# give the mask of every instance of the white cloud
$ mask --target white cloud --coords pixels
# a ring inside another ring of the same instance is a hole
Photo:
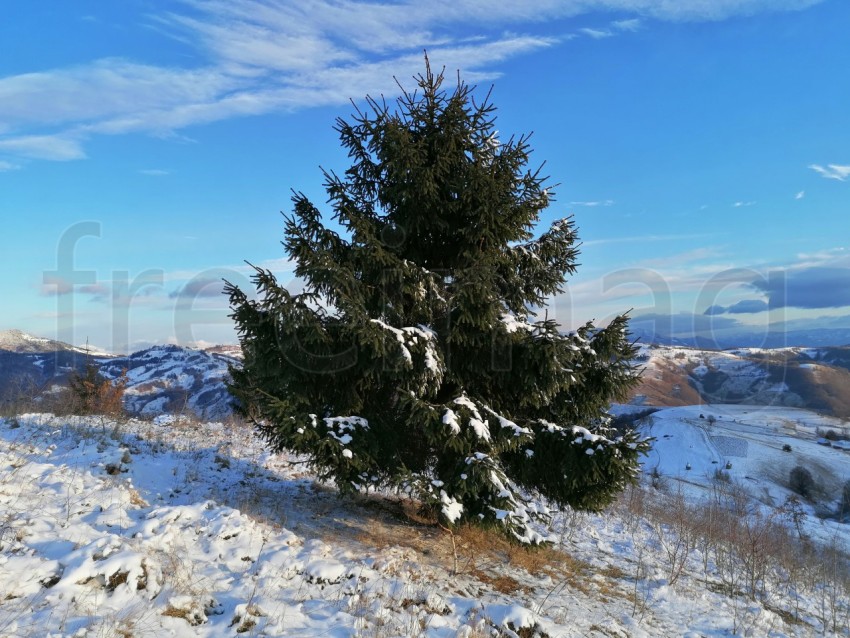
[[[843,165],[829,164],[825,167],[817,164],[812,164],[807,167],[822,175],[824,178],[844,181],[850,176],[850,165]]]
[[[609,30],[605,30],[590,28],[581,28],[580,32],[594,39],[602,39],[611,37],[615,34]]]
[[[824,0],[636,0],[623,0],[612,4],[624,5],[647,15],[666,20],[721,20],[736,16],[745,16],[763,12],[793,10],[801,10],[820,3]]]
[[[137,172],[144,175],[157,177],[160,176],[165,176],[170,174],[170,172],[166,170],[160,169],[142,169]]]
[[[612,37],[624,32],[633,32],[639,30],[642,26],[642,20],[639,18],[633,18],[631,19],[617,20],[610,23],[608,28],[580,28],[578,32],[594,39],[604,39]]]
[[[641,266],[647,268],[662,268],[677,267],[686,265],[693,269],[699,264],[704,264],[708,260],[715,260],[726,255],[725,251],[717,247],[698,247],[684,252],[662,257],[652,257],[641,261]],[[712,235],[704,235],[699,238],[707,238]],[[712,268],[715,267],[715,263],[711,263]]]
[[[615,243],[635,243],[673,241],[680,241],[707,238],[713,236],[712,234],[699,233],[695,234],[678,234],[662,235],[652,234],[595,240],[591,240],[582,242],[583,246],[605,245]]]
[[[755,205],[758,203],[755,201],[737,201],[732,204],[732,207],[736,208],[745,207],[750,207]]]
[[[826,249],[812,253],[802,253],[798,254],[796,263],[785,267],[790,270],[796,268],[804,269],[817,267],[850,268],[850,250],[844,247],[834,247],[836,248]]]
[[[86,157],[79,138],[62,135],[31,135],[4,139],[0,139],[0,151],[20,157],[58,161],[81,159]]]
[[[19,169],[20,167],[19,165],[6,161],[0,160],[0,172],[5,172]]]
[[[639,30],[642,26],[642,21],[636,17],[632,19],[628,19],[613,21],[610,25],[615,29],[621,31],[631,32]]]
[[[795,198],[796,200],[800,200],[804,198],[806,193],[805,192],[804,190],[797,193],[796,192]]]
[[[611,206],[615,203],[614,200],[606,199],[607,200],[591,201],[574,201],[568,203],[572,206],[593,207],[606,207]]]
[[[115,58],[98,60],[88,65],[35,73],[21,74],[0,79],[0,121],[11,127],[26,126],[33,123],[58,126],[63,124],[114,118],[127,113],[143,113],[171,107],[176,104],[207,102],[218,98],[222,93],[237,88],[238,82],[211,68],[192,70],[169,69],[156,66],[138,64]]]
[[[75,66],[0,77],[0,151],[12,157],[65,160],[85,158],[84,143],[93,135],[139,132],[167,136],[186,127],[237,117],[343,103],[370,93],[391,97],[399,92],[392,76],[405,80],[422,69],[422,50],[427,48],[435,68],[460,69],[468,82],[497,78],[499,62],[564,42],[568,37],[521,35],[523,25],[542,24],[595,12],[617,12],[630,16],[613,22],[605,29],[583,29],[590,37],[602,37],[639,28],[643,17],[665,20],[715,20],[762,11],[804,9],[820,0],[542,0],[534,3],[494,3],[481,0],[403,0],[399,2],[316,0],[306,4],[293,0],[185,0],[170,12],[149,17],[152,27],[196,51],[192,68],[165,67],[121,58],[106,58]],[[564,33],[563,25],[557,25],[555,33]]]

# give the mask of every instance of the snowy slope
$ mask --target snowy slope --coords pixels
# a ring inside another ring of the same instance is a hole
[[[640,429],[643,433],[656,439],[653,449],[644,465],[646,473],[657,470],[664,476],[686,481],[700,490],[710,489],[717,470],[723,470],[730,479],[744,487],[754,499],[768,506],[778,507],[792,494],[787,485],[791,468],[800,465],[810,470],[824,494],[837,502],[843,485],[850,479],[850,453],[818,443],[825,431],[850,434],[850,427],[842,420],[801,409],[764,406],[714,405],[710,406],[688,406],[662,409],[651,415]],[[790,451],[782,451],[785,445],[790,446]]]
[[[66,351],[84,354],[88,353],[99,356],[110,356],[109,354],[93,347],[76,346],[63,342],[35,336],[16,329],[0,330],[0,350],[21,353],[49,353]]]
[[[599,516],[567,512],[552,523],[561,540],[557,548],[530,553],[497,543],[495,536],[456,535],[457,561],[450,537],[436,528],[417,526],[398,516],[394,501],[374,494],[342,502],[332,488],[316,481],[295,458],[268,453],[246,427],[235,424],[184,422],[170,417],[148,422],[120,422],[31,415],[0,422],[0,592],[0,636],[265,636],[525,638],[531,636],[796,636],[823,635],[814,594],[801,589],[793,602],[779,591],[763,602],[724,593],[699,571],[700,551],[695,548],[689,571],[672,583],[662,528],[626,507],[637,493]],[[660,451],[671,476],[687,451],[706,461],[714,453],[697,432],[683,436],[674,424],[694,419],[692,411],[661,415],[652,427],[657,435],[669,431],[681,445]],[[799,620],[785,622],[795,603]]]

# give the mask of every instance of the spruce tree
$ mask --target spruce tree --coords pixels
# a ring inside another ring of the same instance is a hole
[[[293,195],[293,213],[285,218],[285,248],[304,284],[301,292],[288,292],[268,270],[255,268],[255,298],[229,283],[227,288],[244,355],[243,366],[232,369],[231,393],[273,449],[302,453],[322,478],[333,478],[341,491],[394,487],[417,499],[449,527],[464,522],[499,527],[525,544],[541,541],[531,522],[548,519],[551,505],[599,510],[637,476],[639,456],[648,446],[632,432],[614,433],[606,411],[611,400],[623,399],[637,380],[625,315],[601,329],[589,322],[572,334],[562,334],[555,320],[535,318],[548,298],[560,292],[577,265],[576,231],[571,218],[562,219],[535,238],[535,223],[553,198],[539,170],[530,169],[528,136],[499,141],[494,126],[494,105],[474,100],[473,88],[459,80],[454,90],[445,90],[443,73],[433,73],[426,59],[425,73],[416,77],[417,91],[401,93],[393,111],[385,101],[368,98],[349,121],[338,119],[335,128],[352,162],[343,175],[323,170],[329,203],[342,234],[323,225],[320,210],[300,192]]]
[[[68,387],[69,399],[68,404],[65,408],[78,415],[92,415],[119,416],[124,413],[124,393],[129,380],[125,369],[121,375],[112,381],[104,377],[93,362],[88,360],[83,371],[75,370],[68,376]]]

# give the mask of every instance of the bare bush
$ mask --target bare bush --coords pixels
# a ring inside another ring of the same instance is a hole
[[[732,597],[737,620],[739,599],[745,597],[779,611],[789,623],[803,622],[804,612],[821,621],[824,631],[836,631],[850,622],[850,555],[837,540],[823,547],[814,544],[803,532],[805,513],[799,499],[793,496],[779,509],[766,509],[755,505],[740,485],[721,481],[712,483],[711,497],[690,504],[680,491],[670,496],[648,488],[632,488],[642,492],[641,497],[627,493],[621,502],[624,511],[636,519],[643,517],[656,533],[657,550],[665,564],[670,585],[687,576],[689,561],[701,557],[703,575],[709,587]],[[817,602],[817,610],[805,609],[806,601],[812,602],[812,596]],[[782,602],[778,608],[774,596],[780,592]],[[643,575],[636,573],[636,581]]]
[[[839,513],[841,518],[843,519],[850,516],[850,480],[848,480],[844,483],[842,491],[840,511]]]
[[[43,390],[33,377],[25,374],[6,383],[0,395],[0,416],[10,417],[31,411],[37,411],[39,407],[39,397]]]
[[[667,564],[667,580],[671,586],[680,578],[686,567],[697,538],[696,530],[692,524],[691,520],[693,513],[685,499],[681,488],[672,496],[656,503],[660,507],[655,507],[652,513],[655,523],[654,527]]]
[[[119,377],[111,381],[102,376],[94,364],[89,363],[82,372],[75,372],[70,375],[68,382],[68,395],[69,403],[67,407],[69,412],[78,415],[90,415],[119,416],[124,414],[123,396],[128,380],[126,369]]]
[[[815,486],[814,478],[809,470],[799,465],[791,469],[789,476],[789,488],[804,498],[810,499],[814,496]]]

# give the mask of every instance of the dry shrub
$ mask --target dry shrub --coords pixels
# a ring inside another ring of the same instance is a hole
[[[123,415],[124,411],[123,401],[125,389],[128,383],[127,370],[123,371],[119,377],[111,381],[102,376],[94,364],[88,363],[83,372],[73,372],[68,379],[68,393],[69,403],[67,408],[70,413],[81,415],[101,415],[115,417]]]
[[[31,375],[25,375],[8,378],[0,388],[0,417],[13,417],[28,412],[36,412],[43,411],[43,406],[39,404],[44,389],[43,385],[39,385]]]
[[[789,474],[789,488],[804,498],[810,499],[814,496],[815,486],[815,481],[810,471],[800,465],[793,467]]]
[[[651,516],[655,521],[655,529],[663,552],[667,559],[668,574],[667,579],[672,586],[680,578],[686,567],[697,540],[698,534],[692,523],[692,515],[691,508],[686,501],[680,487],[679,491],[670,497],[660,500],[655,500],[650,503]]]
[[[521,570],[531,575],[547,574],[554,580],[586,593],[589,591],[587,586],[592,570],[590,564],[580,560],[563,551],[550,545],[532,546],[524,546],[509,540],[499,531],[468,525],[461,525],[454,532],[459,562],[459,571],[473,574],[480,580],[505,593],[512,593],[522,588],[516,579],[503,575],[507,564],[513,571]]]
[[[702,551],[704,576],[708,588],[732,596],[743,596],[771,605],[772,610],[780,609],[769,592],[782,592],[787,607],[781,615],[787,622],[800,623],[803,611],[813,612],[827,631],[847,625],[850,618],[850,554],[836,537],[824,546],[817,546],[803,535],[799,502],[791,499],[780,509],[766,510],[753,506],[745,491],[735,484],[715,483],[711,497],[691,505],[678,494],[667,496],[645,488],[643,498],[623,498],[623,508],[636,505],[641,509],[635,515],[644,517],[658,533],[660,552],[666,557],[671,582],[686,572],[688,559],[684,554],[699,546]],[[801,610],[802,591],[816,598],[818,610]]]

